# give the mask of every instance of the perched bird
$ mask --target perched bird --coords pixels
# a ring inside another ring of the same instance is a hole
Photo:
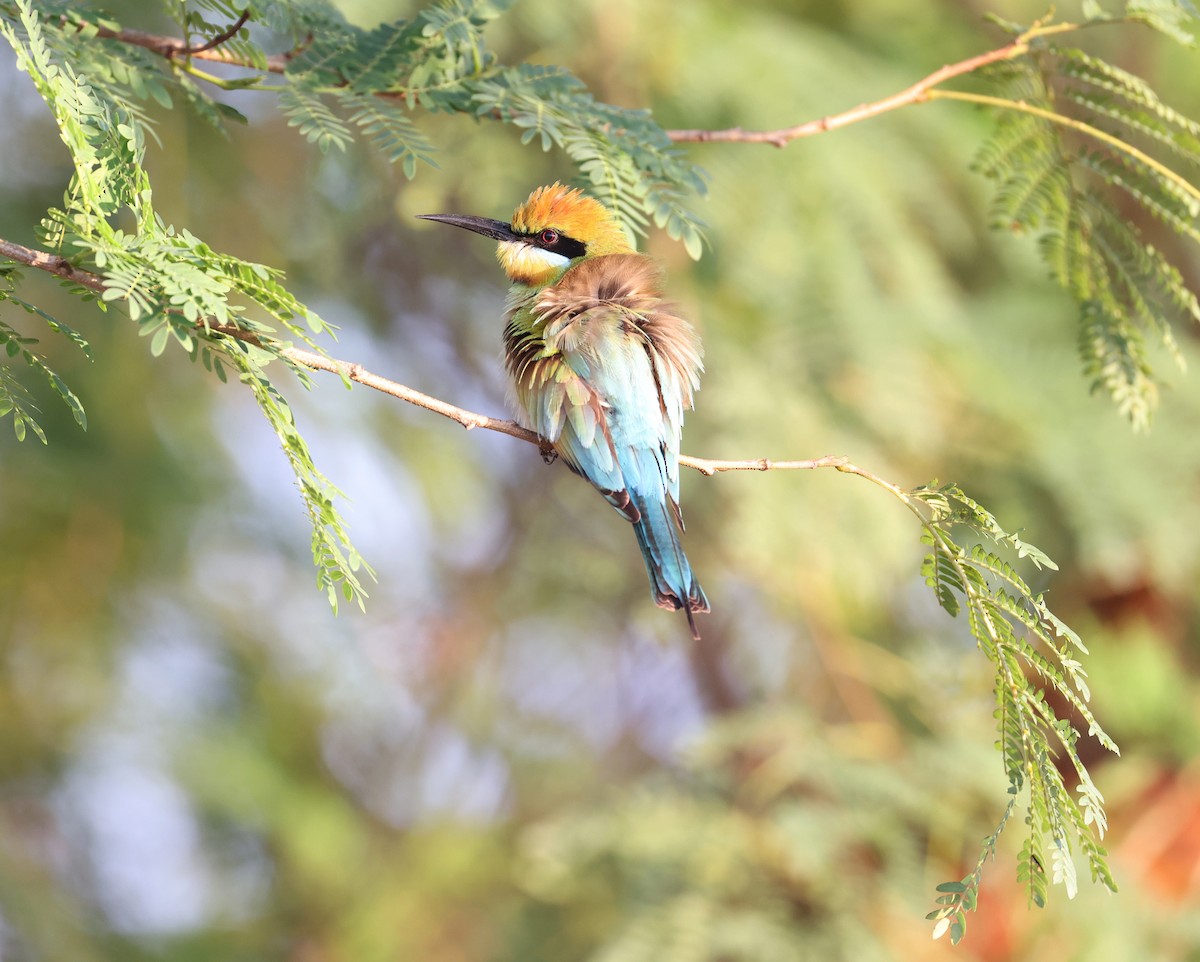
[[[653,260],[635,251],[613,213],[593,198],[557,183],[535,190],[507,222],[468,215],[421,215],[427,219],[467,229],[498,241],[498,258],[511,283],[503,337],[505,358],[519,423],[543,436],[571,469],[588,480],[634,527],[657,605],[670,610],[684,609],[694,639],[700,639],[693,614],[710,610],[678,539],[683,524],[678,503],[680,436],[685,406],[690,409],[703,365],[700,339],[691,325],[661,296],[662,272]]]

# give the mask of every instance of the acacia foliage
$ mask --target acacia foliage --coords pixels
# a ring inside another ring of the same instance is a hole
[[[1106,391],[1135,428],[1146,428],[1158,401],[1158,383],[1147,342],[1157,342],[1180,367],[1184,364],[1176,342],[1175,330],[1200,320],[1200,303],[1171,256],[1149,239],[1130,214],[1135,207],[1185,242],[1200,242],[1200,124],[1167,105],[1145,80],[1066,41],[1077,34],[1035,24],[1032,28],[1000,22],[1014,37],[1030,37],[1028,53],[988,68],[983,75],[995,97],[997,130],[979,151],[975,168],[998,184],[991,211],[995,228],[1034,235],[1051,275],[1079,305],[1079,352],[1093,389]],[[1130,2],[1122,19],[1145,24],[1190,47],[1194,39],[1187,29],[1191,4]],[[1115,20],[1095,3],[1084,3],[1087,18],[1078,27],[1103,25]]]

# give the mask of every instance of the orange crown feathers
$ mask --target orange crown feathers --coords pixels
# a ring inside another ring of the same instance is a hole
[[[615,216],[601,203],[583,194],[581,190],[569,188],[557,182],[534,190],[526,201],[517,208],[513,215],[512,226],[514,230],[523,233],[534,233],[550,227],[587,245],[588,255],[594,255],[633,252],[628,238]]]

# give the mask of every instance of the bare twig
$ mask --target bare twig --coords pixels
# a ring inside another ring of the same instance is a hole
[[[807,460],[793,460],[783,461],[764,458],[743,460],[717,460],[688,456],[679,456],[680,464],[694,469],[705,475],[711,476],[718,473],[736,471],[807,470],[828,467],[840,468],[848,463],[846,458],[830,456]]]
[[[475,413],[366,370],[362,365],[299,348],[285,347],[277,352],[284,358],[309,369],[331,373],[455,421],[468,430],[479,428],[497,432],[537,446],[545,453],[548,447],[544,438],[511,420]],[[854,465],[846,457],[828,456],[806,460],[775,460],[764,458],[740,460],[724,460],[681,455],[678,462],[707,476],[734,471],[810,470],[829,468],[865,478],[906,500],[902,489]],[[68,281],[98,292],[106,290],[102,277],[76,267],[60,256],[0,239],[0,257],[53,274]],[[210,321],[206,331],[263,347],[262,339],[254,333],[233,325],[221,325]]]
[[[847,111],[790,127],[769,131],[748,131],[738,127],[720,130],[668,130],[668,136],[675,142],[718,142],[763,143],[782,148],[794,140],[833,130],[877,116],[895,109],[928,100],[931,89],[950,79],[970,73],[984,66],[1023,55],[1028,49],[1028,38],[1024,35],[1011,43],[999,48],[954,64],[944,66],[901,92],[871,103],[865,103]]]
[[[247,21],[250,15],[250,11],[248,7],[242,13],[238,19],[226,30],[217,35],[201,46],[185,48],[184,53],[188,56],[195,56],[216,48],[233,38]]]
[[[1032,42],[1043,37],[1070,32],[1114,21],[1096,21],[1052,23],[1050,15],[1034,23],[1007,45],[941,68],[901,92],[874,102],[862,104],[850,110],[790,127],[769,131],[747,131],[739,127],[720,130],[668,130],[668,136],[675,142],[719,142],[764,143],[782,148],[794,140],[840,128],[908,105],[925,102],[937,96],[950,96],[950,93],[936,92],[932,89],[951,79],[968,74],[994,63],[1017,58],[1027,53]]]
[[[856,475],[886,489],[896,496],[907,502],[907,495],[900,487],[852,463],[845,456],[824,456],[816,459],[798,460],[774,460],[765,458],[745,460],[718,460],[682,455],[678,458],[680,465],[692,468],[707,476],[732,471],[813,470],[831,467],[839,472]]]
[[[466,410],[366,370],[361,364],[335,359],[315,352],[294,348],[285,348],[279,353],[286,358],[307,368],[329,372],[443,416],[455,421],[468,430],[479,428],[494,431],[543,447],[545,442],[538,434],[522,427],[512,420],[491,417]],[[245,340],[258,341],[238,329],[213,326],[212,330]]]

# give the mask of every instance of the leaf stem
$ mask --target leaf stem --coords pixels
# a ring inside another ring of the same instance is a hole
[[[1079,120],[1021,101],[961,91],[939,89],[926,91],[925,100],[945,99],[972,103],[1025,113],[1074,130],[1100,141],[1142,163],[1170,181],[1200,204],[1200,189],[1173,170],[1134,146],[1098,128]]]

